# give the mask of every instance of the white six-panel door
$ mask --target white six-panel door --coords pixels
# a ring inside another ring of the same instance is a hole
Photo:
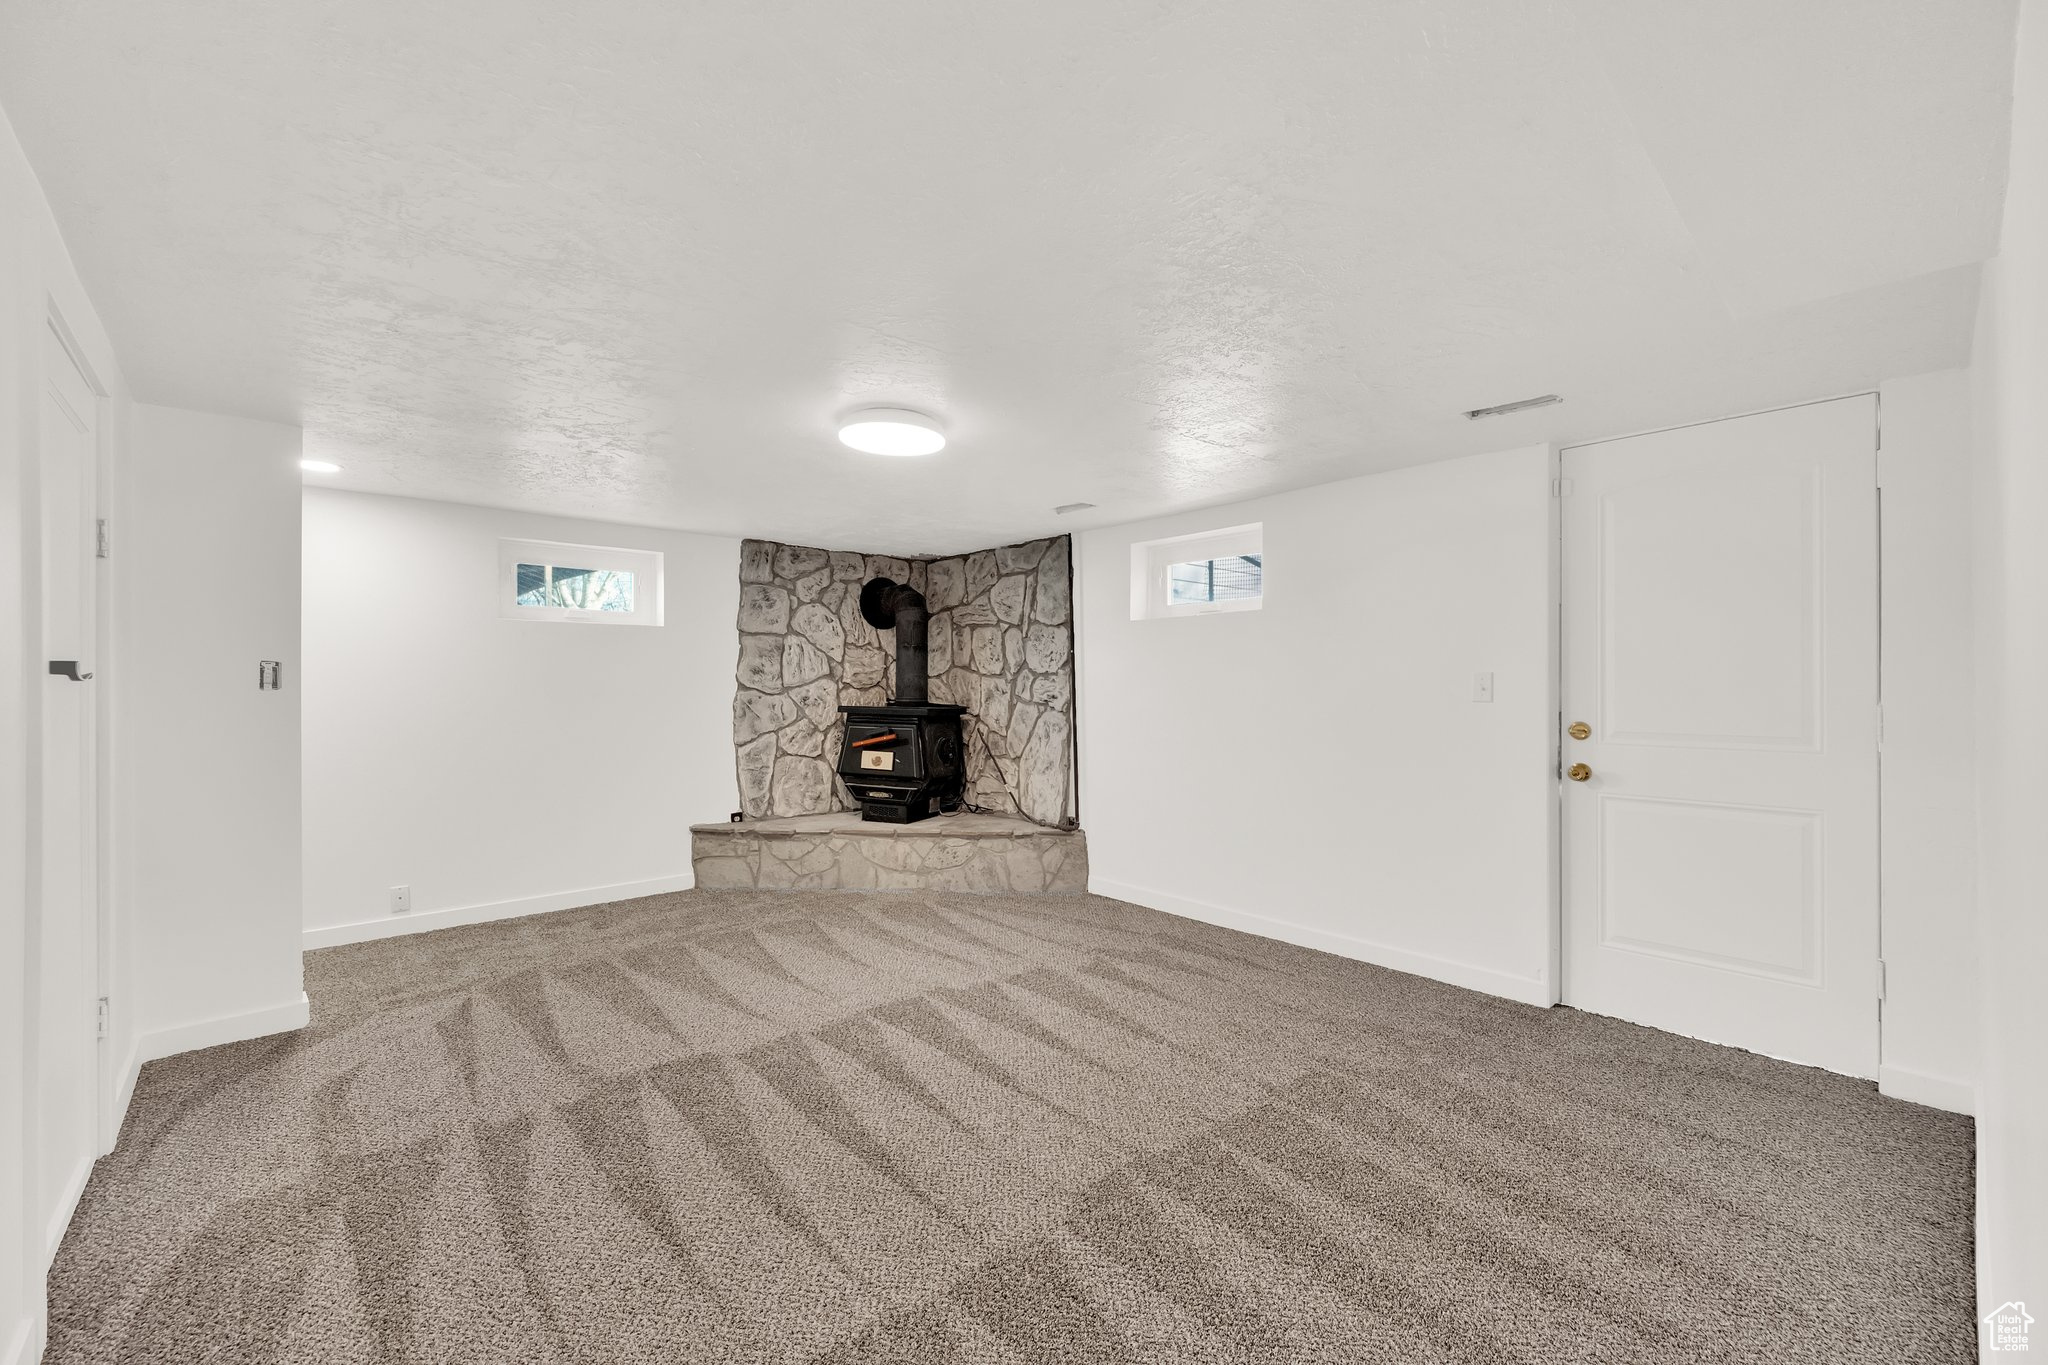
[[[1878,1057],[1878,617],[1875,399],[1865,395],[1564,450],[1562,724],[1586,726],[1586,738],[1562,737],[1562,761],[1585,776],[1564,782],[1564,999],[1568,1005],[1859,1076],[1875,1076]]]

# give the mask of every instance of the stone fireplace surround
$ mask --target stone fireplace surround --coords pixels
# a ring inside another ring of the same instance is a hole
[[[841,733],[840,705],[878,705],[888,700],[894,665],[894,637],[867,626],[858,608],[860,586],[880,575],[919,589],[929,601],[930,700],[966,706],[966,800],[977,807],[1051,827],[1069,826],[1074,815],[1073,671],[1070,540],[1063,536],[960,555],[911,559],[749,540],[741,548],[734,737],[743,815],[749,820],[819,815],[853,809],[834,773]]]

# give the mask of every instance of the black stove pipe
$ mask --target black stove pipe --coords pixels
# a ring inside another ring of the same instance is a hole
[[[869,580],[861,590],[860,605],[863,618],[878,630],[895,630],[897,685],[893,704],[924,704],[928,702],[928,607],[924,596],[912,587],[894,582],[882,576]]]

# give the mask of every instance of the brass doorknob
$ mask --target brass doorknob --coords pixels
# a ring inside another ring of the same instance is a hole
[[[1584,782],[1590,779],[1592,772],[1589,766],[1583,763],[1575,763],[1566,770],[1566,777],[1576,782]]]

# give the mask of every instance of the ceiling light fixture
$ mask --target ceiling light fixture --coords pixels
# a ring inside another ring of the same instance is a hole
[[[1473,420],[1489,417],[1504,415],[1524,410],[1558,403],[1562,401],[1561,396],[1554,394],[1548,394],[1504,404],[1467,411],[1464,415]]]
[[[1094,508],[1097,505],[1087,502],[1075,502],[1058,506],[1053,509],[1055,515],[1065,515],[1080,511]]]
[[[326,461],[314,459],[301,459],[298,466],[305,472],[326,474],[339,473],[342,468],[337,464]]]
[[[853,413],[843,421],[838,434],[842,443],[855,450],[876,455],[908,457],[934,454],[946,447],[946,439],[937,422],[928,416],[908,409],[888,408],[870,408]]]

